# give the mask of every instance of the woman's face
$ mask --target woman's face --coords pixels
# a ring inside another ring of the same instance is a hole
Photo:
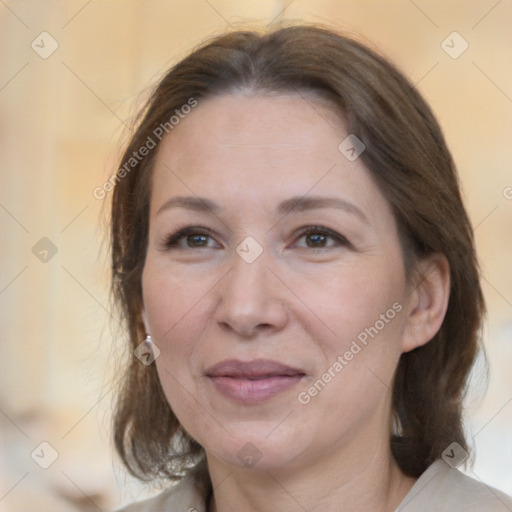
[[[152,187],[149,240],[143,278],[144,321],[161,353],[155,363],[168,401],[182,425],[205,449],[209,459],[247,468],[274,469],[311,465],[333,455],[356,458],[375,449],[375,443],[389,443],[392,378],[406,337],[408,290],[397,229],[391,208],[348,140],[345,125],[332,108],[298,95],[236,95],[219,96],[202,102],[163,139],[156,158]]]

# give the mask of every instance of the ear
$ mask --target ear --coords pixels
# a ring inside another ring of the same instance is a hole
[[[143,308],[141,312],[141,316],[144,327],[147,336],[151,334],[151,332],[149,328],[149,324],[146,312],[144,308]]]
[[[448,305],[450,290],[450,270],[448,260],[444,255],[436,253],[425,258],[417,263],[415,271],[415,278],[412,284],[407,311],[408,317],[402,344],[402,352],[408,352],[429,342],[438,332],[444,319]]]

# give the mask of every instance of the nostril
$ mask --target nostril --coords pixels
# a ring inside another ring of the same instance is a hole
[[[268,323],[260,323],[262,324],[258,324],[256,327],[257,330],[268,330],[272,328],[272,325]]]

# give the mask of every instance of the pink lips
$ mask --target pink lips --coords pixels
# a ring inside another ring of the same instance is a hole
[[[301,380],[305,373],[298,369],[268,359],[260,359],[247,362],[232,359],[223,361],[207,369],[206,374],[211,380],[217,390],[226,397],[242,403],[251,404],[259,403],[269,399],[278,394],[287,390]]]

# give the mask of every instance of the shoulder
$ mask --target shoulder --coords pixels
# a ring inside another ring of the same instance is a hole
[[[208,495],[208,488],[197,479],[196,475],[192,474],[183,478],[182,480],[149,499],[132,504],[120,509],[116,509],[117,512],[205,512]]]
[[[442,460],[436,460],[421,476],[396,510],[396,512],[416,512],[436,510],[440,512],[444,511],[463,510],[467,512],[483,511],[488,512],[510,512],[512,508],[512,498],[504,493],[493,488],[478,480],[474,479],[451,467]]]

